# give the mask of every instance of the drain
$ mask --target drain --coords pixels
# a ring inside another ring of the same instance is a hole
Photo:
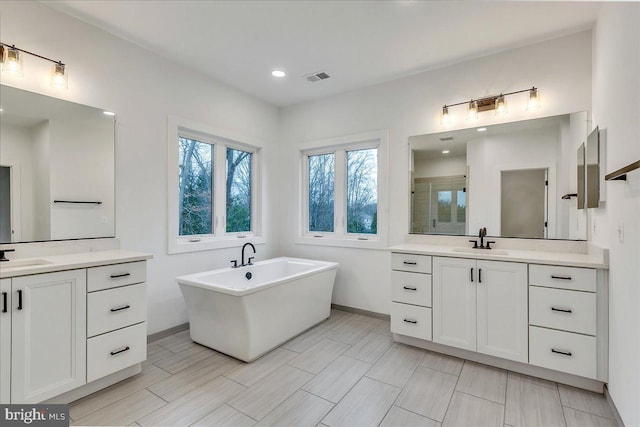
[[[252,274],[251,272],[247,272],[245,275],[246,279],[249,280],[252,278]]]

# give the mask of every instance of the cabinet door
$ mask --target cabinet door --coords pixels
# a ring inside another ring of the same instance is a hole
[[[82,385],[86,383],[86,270],[74,270],[63,272],[12,278],[13,302],[12,331],[12,366],[11,399],[13,403],[37,403]]]
[[[11,297],[11,279],[1,279],[0,282],[0,404],[10,404],[10,394],[11,374],[10,370],[11,364]]]
[[[520,263],[489,261],[477,260],[478,277],[476,281],[477,293],[477,351],[485,354],[526,363],[528,362],[528,318],[527,265]]]
[[[476,287],[477,273],[474,260],[457,258],[433,257],[433,341],[439,343],[472,351],[476,351]]]

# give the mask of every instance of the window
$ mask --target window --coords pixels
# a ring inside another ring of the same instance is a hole
[[[302,175],[300,193],[301,202],[300,217],[300,233],[297,243],[356,247],[383,248],[386,244],[386,172],[387,138],[386,131],[369,133],[320,141],[304,145],[300,151]]]
[[[196,124],[170,117],[169,124],[168,202],[169,234],[169,253],[176,253],[236,246],[241,246],[249,237],[253,243],[262,243],[262,216],[261,207],[260,146],[243,142],[244,138],[230,135],[222,131],[209,129],[206,125]]]

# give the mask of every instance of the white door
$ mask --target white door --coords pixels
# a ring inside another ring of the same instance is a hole
[[[1,279],[0,282],[0,404],[10,404],[11,364],[11,306],[11,279]]]
[[[520,263],[489,261],[477,260],[478,275],[476,283],[477,291],[477,351],[485,354],[526,363],[528,362],[528,322],[527,265]]]
[[[477,276],[476,261],[469,259],[433,257],[433,341],[439,343],[472,351],[476,351],[476,284]]]
[[[12,403],[37,403],[82,385],[86,383],[86,269],[12,278],[13,302],[12,331],[12,366],[11,397]]]

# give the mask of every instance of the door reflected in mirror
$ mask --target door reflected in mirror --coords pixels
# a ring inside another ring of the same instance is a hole
[[[410,137],[411,159],[411,185],[410,234],[477,235],[480,228],[487,227],[488,235],[499,237],[540,238],[586,240],[586,212],[578,209],[577,198],[562,198],[563,194],[578,193],[576,149],[587,137],[587,112],[571,114],[489,126],[483,131],[473,128]]]
[[[115,236],[115,203],[114,176],[115,120],[113,116],[105,115],[103,110],[1,85],[0,90],[1,113],[0,122],[0,243],[7,243],[109,237]]]

